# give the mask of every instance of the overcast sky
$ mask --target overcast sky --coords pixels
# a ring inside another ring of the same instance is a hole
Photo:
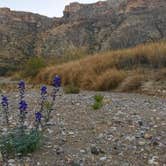
[[[0,0],[0,7],[8,7],[14,10],[24,11],[28,11],[32,12],[37,13],[51,17],[58,17],[62,16],[62,15],[65,5],[69,4],[70,2],[74,2],[89,3],[97,2],[99,0]]]

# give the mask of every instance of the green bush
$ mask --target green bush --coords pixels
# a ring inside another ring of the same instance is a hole
[[[2,135],[0,139],[0,150],[2,154],[7,153],[9,155],[19,154],[26,155],[26,154],[34,152],[37,148],[38,149],[41,143],[42,137],[42,133],[39,131],[35,129],[32,130],[28,133],[21,134],[21,130],[19,129],[17,129],[5,135]]]
[[[101,102],[95,102],[92,106],[94,110],[100,109],[103,105]]]
[[[94,98],[95,101],[98,102],[102,102],[104,97],[101,95],[95,95]]]
[[[79,87],[75,86],[72,84],[68,85],[64,88],[65,93],[70,94],[70,93],[73,94],[78,94],[80,91]]]
[[[46,64],[45,60],[41,57],[33,57],[29,59],[23,67],[24,71],[23,69],[23,76],[26,77],[35,77],[40,71],[40,70],[46,66]]]
[[[95,95],[94,97],[94,101],[95,101],[93,105],[92,106],[93,109],[95,110],[100,109],[103,105],[103,98],[105,98],[101,95]]]

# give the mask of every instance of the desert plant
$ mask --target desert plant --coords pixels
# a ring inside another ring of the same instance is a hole
[[[102,73],[101,74],[101,75],[97,77],[97,79],[94,84],[95,89],[98,90],[109,90],[117,88],[120,83],[125,79],[126,75],[127,74],[123,71],[120,71],[116,69],[111,69],[106,71]]]
[[[136,73],[133,75],[131,75],[127,77],[119,87],[119,90],[124,92],[128,92],[139,90],[139,89],[141,86],[143,81],[145,81],[145,78],[143,74],[136,74]]]
[[[53,81],[53,86],[52,98],[51,102],[48,102],[47,97],[48,97],[47,88],[46,86],[42,86],[41,89],[41,97],[40,110],[35,110],[34,119],[35,121],[34,126],[32,129],[28,128],[25,124],[28,105],[25,100],[25,85],[24,81],[20,81],[18,85],[19,93],[19,117],[20,123],[16,127],[12,128],[9,121],[9,106],[8,99],[6,96],[2,96],[2,102],[1,100],[2,110],[5,115],[5,117],[7,130],[1,134],[0,139],[0,152],[2,155],[5,162],[7,162],[10,155],[14,156],[15,155],[20,154],[21,156],[32,152],[36,150],[40,147],[42,139],[42,136],[45,128],[39,128],[40,126],[43,127],[42,122],[43,119],[45,119],[45,122],[48,122],[50,118],[50,115],[53,109],[54,102],[58,92],[61,85],[61,78],[58,76],[56,76]]]
[[[20,128],[22,132],[22,135],[24,135],[24,129],[26,128],[25,123],[27,111],[27,108],[28,106],[24,98],[25,96],[25,85],[24,81],[21,80],[18,85],[19,93],[20,97],[19,108],[20,111],[19,116],[20,124]]]
[[[103,98],[105,98],[101,95],[95,95],[94,98],[94,104],[92,106],[94,110],[100,109],[103,105]]]
[[[104,97],[101,95],[95,95],[94,98],[95,102],[100,102],[101,103],[102,102]]]
[[[40,72],[36,78],[38,82],[42,81],[50,84],[53,74],[59,73],[63,78],[62,82],[64,86],[71,84],[72,82],[80,88],[87,90],[104,90],[117,89],[120,84],[128,78],[128,73],[137,70],[135,69],[147,70],[151,71],[153,69],[161,69],[166,67],[166,42],[162,42],[146,44],[139,45],[133,48],[123,49],[124,50],[111,51],[103,53],[99,53],[95,55],[83,58],[83,59],[71,62],[66,63],[56,66],[50,66],[44,69]],[[149,71],[145,74],[148,75]]]
[[[13,129],[13,130],[6,134],[1,136],[0,141],[0,149],[2,154],[6,153],[10,156],[11,155],[19,154],[24,155],[34,152],[37,148],[38,149],[41,143],[42,137],[42,132],[41,132],[37,130],[33,129],[27,133],[26,132],[23,136],[22,134],[22,130],[19,129],[21,128],[16,128],[18,129]]]
[[[52,94],[51,93],[52,100],[50,101],[47,100],[47,88],[44,86],[42,87],[41,92],[41,100],[42,98],[41,107],[41,113],[43,112],[44,116],[43,114],[43,119],[44,117],[46,124],[50,119],[51,113],[53,110],[53,106],[55,103],[55,101],[56,97],[61,85],[61,78],[57,75],[56,75],[53,80],[53,84],[52,82],[53,87]],[[44,110],[44,112],[42,111]]]
[[[94,110],[100,109],[103,105],[103,104],[99,102],[95,102],[92,106]]]
[[[1,104],[3,109],[2,110],[4,111],[5,117],[5,119],[4,117],[7,127],[9,126],[9,112],[8,108],[9,110],[8,103],[8,98],[7,97],[2,95],[2,100]]]

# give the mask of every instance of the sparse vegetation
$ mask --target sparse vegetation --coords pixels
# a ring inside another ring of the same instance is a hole
[[[23,77],[29,77],[33,78],[34,77],[38,74],[40,70],[46,66],[46,64],[45,60],[41,57],[33,57],[29,59],[26,63],[24,67],[23,67],[24,69],[22,73]]]
[[[146,79],[145,74],[141,73],[138,72],[140,71],[135,71],[133,72],[127,76],[120,86],[118,88],[119,90],[124,92],[133,91],[139,90],[142,85],[145,80],[146,82],[147,77]]]
[[[32,130],[28,133],[26,133],[23,135],[21,135],[21,130],[19,129],[15,130],[12,131],[14,132],[11,132],[6,135],[2,135],[0,139],[0,149],[1,153],[6,153],[12,155],[20,153],[23,155],[34,152],[34,151],[40,147],[42,138],[42,133],[37,130]]]
[[[78,94],[80,91],[79,87],[72,85],[74,84],[70,84],[65,87],[64,88],[65,93],[70,94]]]
[[[122,49],[124,50],[111,51],[90,56],[80,60],[73,61],[56,66],[51,66],[47,67],[40,71],[36,78],[36,82],[44,82],[50,84],[52,76],[59,73],[62,78],[62,82],[64,86],[68,85],[74,82],[74,84],[82,89],[91,90],[107,90],[120,89],[121,85],[123,85],[123,91],[131,91],[135,90],[140,87],[140,84],[145,81],[147,81],[148,75],[154,71],[160,72],[160,70],[165,70],[166,64],[166,42],[163,42],[144,44],[134,47],[136,48]],[[135,72],[139,70],[139,73]]]
[[[53,80],[53,87],[52,91],[51,96],[52,99],[48,100],[48,98],[47,87],[43,85],[40,90],[40,98],[41,100],[39,104],[39,110],[35,109],[34,114],[31,118],[31,121],[29,124],[26,120],[29,118],[27,118],[28,110],[27,112],[28,105],[25,99],[25,92],[26,86],[24,81],[23,80],[19,81],[18,85],[19,97],[19,101],[18,105],[19,105],[18,109],[19,107],[18,121],[16,118],[16,126],[12,124],[12,118],[10,118],[11,111],[10,112],[9,104],[9,100],[7,96],[6,95],[2,95],[0,104],[1,112],[3,119],[3,126],[5,130],[1,131],[0,140],[0,152],[1,158],[2,160],[7,162],[8,164],[8,161],[7,161],[10,156],[14,157],[19,154],[20,156],[21,157],[28,154],[33,152],[39,148],[41,144],[42,140],[43,134],[46,129],[47,122],[49,122],[51,115],[52,110],[53,112],[53,107],[57,93],[58,92],[61,85],[61,78],[57,75],[56,75]],[[30,127],[30,123],[34,125]],[[13,109],[12,109],[13,112],[15,110]]]
[[[94,98],[94,104],[92,106],[94,110],[100,109],[103,105],[103,98],[105,98],[101,95],[95,95]]]

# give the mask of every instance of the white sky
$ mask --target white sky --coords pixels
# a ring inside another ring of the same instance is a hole
[[[53,17],[58,17],[62,16],[62,15],[65,5],[69,4],[71,2],[77,2],[75,1],[82,3],[91,3],[99,1],[97,0],[0,0],[0,7],[8,7],[12,9],[13,10],[23,11],[27,11],[41,14],[46,16]]]

